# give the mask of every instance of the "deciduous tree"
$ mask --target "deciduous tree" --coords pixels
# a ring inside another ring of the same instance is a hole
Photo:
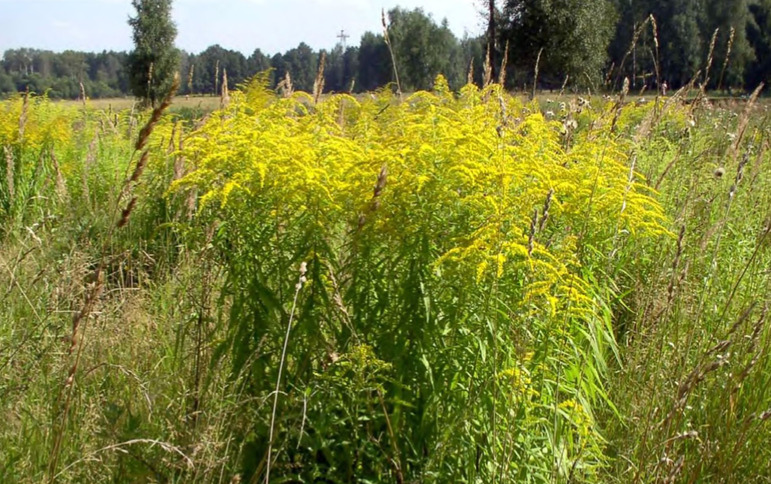
[[[153,107],[166,95],[170,88],[179,63],[179,54],[174,45],[177,29],[171,18],[172,0],[131,0],[136,12],[136,16],[129,19],[129,24],[133,30],[133,37],[135,48],[128,57],[128,67],[131,90],[136,97],[144,100]]]

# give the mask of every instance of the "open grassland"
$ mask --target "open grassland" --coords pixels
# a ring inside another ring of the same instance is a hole
[[[531,103],[505,93],[496,85],[451,93],[440,77],[433,91],[398,98],[387,90],[358,98],[269,92],[257,78],[224,107],[199,118],[162,107],[151,113],[120,107],[56,103],[22,96],[0,104],[0,470],[3,482],[265,482],[360,482],[767,482],[771,473],[771,338],[771,167],[768,118],[753,96],[736,109],[717,108],[696,91],[641,101],[627,96],[545,99]]]
[[[175,96],[173,100],[173,107],[177,109],[184,108],[192,109],[197,108],[207,111],[212,111],[220,107],[220,96],[207,96]],[[111,109],[119,111],[130,109],[137,107],[137,102],[134,98],[128,97],[118,97],[116,98],[88,99],[86,103],[87,107],[96,110],[106,110]],[[57,102],[65,106],[72,107],[82,106],[83,102],[79,100],[62,100]]]

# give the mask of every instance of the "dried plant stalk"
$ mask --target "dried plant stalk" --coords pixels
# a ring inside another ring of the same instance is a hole
[[[14,163],[13,155],[11,150],[8,146],[4,146],[4,151],[6,163],[6,178],[8,198],[11,200],[13,200],[15,192],[14,177],[15,176]]]
[[[725,73],[729,63],[730,58],[735,37],[735,30],[733,26],[730,29],[729,39],[728,41],[726,55],[723,64],[717,88],[718,90],[722,90],[722,85],[724,78]]]
[[[324,88],[325,79],[324,78],[324,73],[326,57],[326,53],[322,52],[313,88],[313,93],[314,103],[318,104],[319,100]]]
[[[509,50],[509,42],[507,41],[505,46],[504,55],[501,64],[501,68],[499,76],[499,83],[501,87],[505,87],[506,76],[507,62]]]
[[[388,30],[384,8],[381,11],[381,18],[382,26],[384,34],[384,38],[390,54],[394,71],[395,81],[397,85],[397,91],[400,97],[402,93],[401,87],[395,55],[393,49]]]

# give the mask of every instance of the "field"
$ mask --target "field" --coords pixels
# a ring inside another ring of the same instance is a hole
[[[220,108],[220,96],[202,96],[175,96],[172,103],[175,110],[184,109],[198,109],[207,112]],[[110,109],[118,111],[129,110],[136,107],[137,103],[135,99],[129,97],[117,98],[87,99],[87,107],[96,110],[108,110]],[[61,100],[60,103],[65,106],[72,107],[82,106],[82,101],[70,100]]]
[[[0,103],[0,373],[0,473],[3,482],[527,482],[532,483],[769,482],[771,475],[771,333],[771,166],[767,108],[754,96],[740,102],[712,103],[703,92],[687,88],[664,99],[626,95],[542,98],[535,103],[507,94],[497,85],[451,92],[440,76],[433,90],[399,97],[386,90],[362,96],[272,93],[258,77],[221,107],[219,98],[170,99],[152,112],[113,102],[61,103],[23,95]]]

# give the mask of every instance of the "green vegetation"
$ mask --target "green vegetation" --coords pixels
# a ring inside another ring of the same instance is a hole
[[[441,76],[431,91],[400,97],[386,89],[361,98],[270,91],[267,73],[231,93],[222,108],[199,120],[168,109],[166,98],[153,113],[59,103],[23,94],[0,104],[0,238],[0,416],[0,474],[9,482],[263,482],[269,472],[270,482],[763,482],[771,473],[770,327],[767,320],[771,294],[771,175],[766,108],[754,97],[730,110],[713,106],[700,90],[639,102],[622,93],[613,99],[572,97],[526,103],[493,84],[481,89],[469,84],[454,94]]]

